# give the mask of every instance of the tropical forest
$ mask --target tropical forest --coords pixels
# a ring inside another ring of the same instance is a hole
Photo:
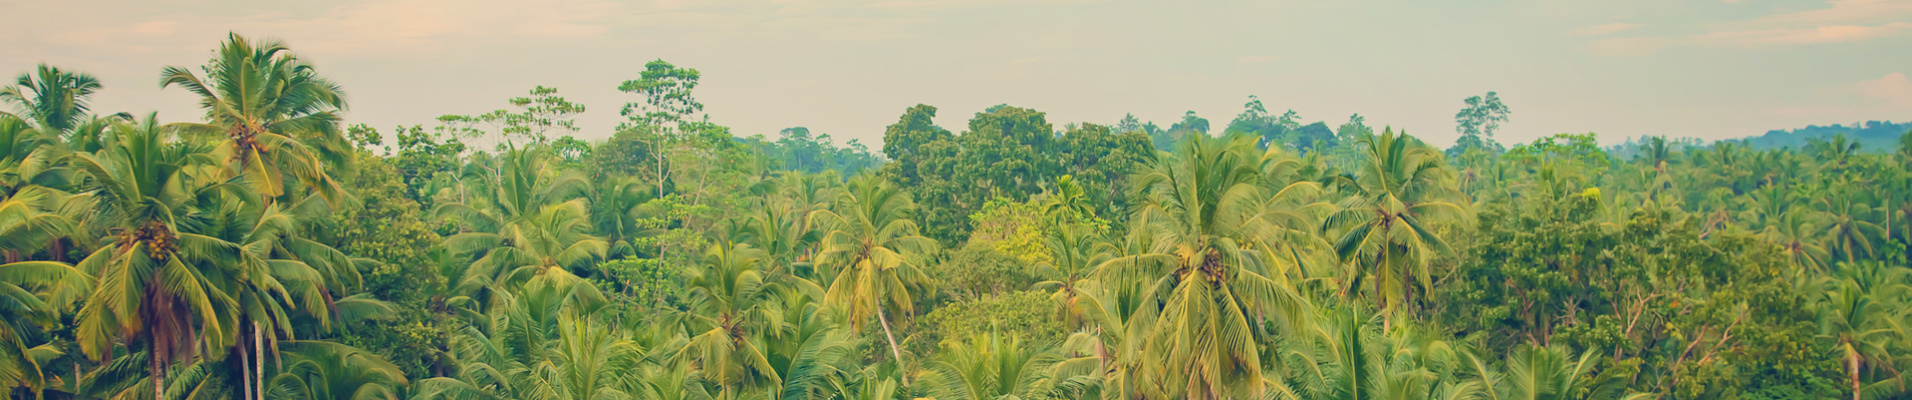
[[[589,113],[618,115],[615,130],[580,128],[587,107],[544,85],[467,114],[419,117],[417,125],[371,126],[348,119],[350,91],[284,41],[232,33],[199,64],[151,66],[155,81],[109,82],[61,65],[10,65],[0,104],[0,380],[16,400],[867,400],[1098,399],[1415,400],[1912,399],[1912,126],[1887,122],[1811,127],[1741,141],[1567,133],[1501,143],[1512,109],[1493,91],[1450,104],[1458,142],[1438,144],[1356,114],[1338,125],[1275,112],[1252,96],[1225,126],[1189,113],[1179,121],[1053,121],[1043,111],[1004,104],[976,111],[907,106],[871,145],[797,127],[770,134],[734,131],[699,102],[699,83],[726,78],[659,59],[634,69],[617,88],[624,104],[590,104]],[[196,117],[162,121],[157,113],[95,111],[94,96],[119,87],[148,87],[196,99]],[[939,127],[938,112],[967,123]]]

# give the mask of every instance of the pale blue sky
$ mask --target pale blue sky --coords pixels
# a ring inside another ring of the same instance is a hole
[[[1599,132],[1607,142],[1642,134],[1722,138],[1759,134],[1769,129],[1876,119],[1912,120],[1912,0],[1823,0],[1257,1],[921,0],[621,1],[591,0],[101,1],[1,1],[0,72],[12,77],[41,61],[98,75],[108,87],[96,100],[97,111],[161,112],[163,120],[197,118],[190,94],[156,87],[161,66],[202,64],[227,31],[280,38],[350,92],[349,121],[388,130],[396,124],[428,123],[438,114],[487,112],[536,85],[555,86],[569,99],[587,104],[581,137],[602,138],[617,121],[617,107],[632,98],[613,89],[657,57],[704,72],[700,96],[714,120],[748,136],[797,125],[873,144],[906,107],[919,103],[938,106],[942,125],[959,131],[972,113],[1002,102],[1048,112],[1050,121],[1111,123],[1130,112],[1166,126],[1191,108],[1222,127],[1254,93],[1276,112],[1292,108],[1308,119],[1338,124],[1357,111],[1375,125],[1391,125],[1438,143],[1452,142],[1452,117],[1464,97],[1497,90],[1514,112],[1500,139],[1508,143],[1560,132]]]

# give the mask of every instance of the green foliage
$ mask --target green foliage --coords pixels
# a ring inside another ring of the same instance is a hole
[[[676,309],[682,307],[683,301],[684,278],[678,268],[654,258],[642,258],[629,257],[607,261],[597,266],[613,281],[602,281],[604,291],[621,295],[630,302],[652,309]]]
[[[347,208],[339,212],[335,246],[346,253],[379,261],[360,271],[366,282],[366,291],[381,299],[407,303],[420,303],[445,285],[429,253],[441,239],[422,217],[419,204],[412,199],[399,171],[384,158],[362,155],[353,165],[345,185],[358,200],[358,207]]]
[[[1455,157],[1471,149],[1479,148],[1494,153],[1502,151],[1502,146],[1494,140],[1494,135],[1499,129],[1499,125],[1509,120],[1510,110],[1500,100],[1496,92],[1489,91],[1485,96],[1474,96],[1464,100],[1466,106],[1455,115],[1456,130],[1461,136],[1453,147],[1447,151],[1450,157]]]
[[[930,277],[936,280],[942,289],[958,299],[970,299],[1025,289],[1037,281],[1036,268],[1028,262],[987,243],[972,242],[959,250],[952,252],[941,262],[929,271]]]
[[[1018,202],[999,197],[990,200],[977,211],[969,216],[973,228],[967,242],[970,246],[983,245],[1016,258],[1026,265],[1033,265],[1052,261],[1043,242],[1046,232],[1053,228],[1053,223],[1045,214],[1045,210],[1034,201]]]
[[[1035,291],[1013,291],[1005,293],[958,301],[942,307],[923,316],[916,322],[919,327],[910,339],[912,353],[929,354],[941,346],[959,346],[977,338],[984,338],[995,333],[1033,343],[1047,342],[1060,343],[1067,333],[1066,327],[1054,315],[1055,304],[1046,293]]]
[[[830,170],[844,176],[854,175],[860,172],[880,167],[884,160],[857,139],[850,139],[840,148],[829,134],[814,134],[806,127],[794,127],[781,130],[777,139],[772,141],[759,137],[745,139],[765,160],[781,169],[814,173]]]
[[[1502,152],[1493,137],[1509,113],[1494,93],[1470,99],[1455,119],[1463,139],[1447,154],[1392,128],[1376,134],[1358,113],[1337,128],[1270,111],[1254,96],[1218,138],[1193,111],[1165,130],[1129,115],[1113,126],[1051,123],[1043,112],[998,104],[972,116],[959,134],[934,125],[935,107],[913,106],[885,131],[882,153],[800,128],[742,139],[704,114],[694,95],[702,73],[656,60],[618,89],[642,98],[622,109],[627,121],[601,143],[575,139],[574,117],[586,109],[541,85],[503,110],[396,129],[390,139],[365,124],[342,127],[343,91],[281,44],[231,35],[203,69],[166,68],[161,81],[200,97],[202,121],[164,124],[150,116],[92,115],[87,105],[100,86],[88,75],[42,66],[0,93],[19,114],[0,114],[0,373],[12,398],[465,400],[942,399],[1631,399],[1903,398],[1911,370],[1912,133],[1885,147],[1860,136],[1818,135],[1796,150],[1649,137],[1602,149],[1593,133],[1552,135]]]
[[[1064,175],[1077,176],[1090,193],[1097,193],[1098,215],[1117,215],[1127,208],[1126,187],[1121,178],[1154,156],[1140,132],[1118,134],[1104,126],[1090,124],[1074,125],[1058,136],[1044,113],[1017,107],[1002,106],[976,115],[969,121],[969,130],[958,137],[931,123],[936,108],[920,105],[911,109],[885,132],[885,154],[894,161],[884,166],[881,175],[909,189],[925,205],[923,213],[926,235],[945,241],[956,241],[967,236],[973,226],[969,217],[991,200],[1000,196],[1019,203],[1043,192],[1043,186]]]
[[[1581,164],[1578,169],[1592,173],[1597,173],[1609,167],[1611,158],[1604,150],[1599,147],[1594,134],[1563,134],[1544,137],[1530,144],[1520,144],[1509,150],[1503,157],[1530,165],[1544,163],[1576,162]]]

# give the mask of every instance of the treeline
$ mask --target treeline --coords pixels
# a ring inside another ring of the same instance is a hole
[[[1888,152],[1895,147],[1895,142],[1902,133],[1912,130],[1912,123],[1896,123],[1889,121],[1864,121],[1849,125],[1837,124],[1826,126],[1813,125],[1803,128],[1769,131],[1762,135],[1736,140],[1742,145],[1751,147],[1758,150],[1765,150],[1785,148],[1804,149],[1816,142],[1830,141],[1839,136],[1844,136],[1850,141],[1861,143],[1866,151]]]
[[[1194,114],[1165,130],[1134,120],[1054,125],[1039,111],[1004,105],[977,112],[960,131],[937,126],[927,104],[906,109],[875,150],[798,128],[742,139],[701,111],[698,71],[657,60],[618,88],[632,97],[619,111],[628,120],[603,141],[578,140],[572,119],[587,109],[541,86],[499,110],[382,131],[343,122],[344,91],[281,44],[234,36],[204,66],[163,68],[161,85],[199,96],[204,119],[162,123],[152,115],[95,115],[86,105],[104,85],[86,74],[42,66],[0,93],[13,110],[0,119],[0,376],[17,399],[586,400],[663,399],[1699,399],[1900,398],[1912,367],[1907,260],[1912,248],[1912,132],[1881,153],[1838,138],[1799,149],[1763,150],[1649,138],[1621,148],[1601,148],[1592,134],[1563,134],[1505,147],[1493,137],[1510,113],[1493,93],[1469,99],[1456,117],[1461,144],[1444,150],[1355,116],[1335,129],[1268,112],[1256,99],[1220,133]]]

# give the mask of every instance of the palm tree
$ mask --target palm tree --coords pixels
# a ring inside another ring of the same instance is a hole
[[[466,231],[445,238],[445,246],[455,254],[475,257],[456,285],[467,292],[487,288],[512,288],[535,276],[584,267],[588,261],[603,258],[610,246],[605,240],[587,233],[593,228],[588,201],[580,197],[589,185],[579,176],[551,172],[542,148],[511,149],[502,156],[502,166],[475,172],[483,178],[476,181],[491,189],[462,203],[445,203],[435,208],[434,215],[455,217]]]
[[[1858,154],[1861,147],[1860,142],[1851,140],[1842,133],[1835,135],[1831,140],[1810,139],[1806,150],[1816,157],[1827,166],[1836,170],[1844,168],[1852,157]]]
[[[1413,301],[1414,289],[1430,290],[1433,275],[1428,266],[1434,257],[1453,252],[1438,234],[1435,223],[1465,214],[1466,208],[1449,200],[1458,198],[1451,174],[1442,160],[1441,153],[1403,134],[1396,137],[1389,128],[1380,135],[1365,137],[1366,159],[1353,185],[1347,187],[1352,193],[1342,204],[1342,210],[1328,218],[1326,228],[1340,233],[1334,247],[1342,260],[1366,270],[1364,274],[1347,277],[1343,292],[1356,290],[1362,278],[1372,281],[1376,308],[1389,313],[1393,306]]]
[[[43,63],[39,65],[35,73],[24,73],[15,78],[16,85],[0,89],[0,101],[12,103],[22,119],[30,119],[53,135],[57,135],[74,130],[89,117],[89,97],[103,87],[98,80],[89,74],[63,71]]]
[[[849,400],[884,400],[895,399],[899,390],[897,382],[892,376],[882,376],[871,370],[867,369],[850,374],[844,379],[831,380],[831,392],[827,398]]]
[[[73,184],[71,169],[60,161],[69,153],[60,144],[58,132],[51,133],[34,127],[27,121],[0,113],[0,196],[9,195],[28,187],[37,186],[59,189],[70,189]]]
[[[1830,249],[1838,251],[1849,262],[1856,262],[1860,256],[1871,257],[1876,253],[1872,238],[1886,235],[1883,228],[1867,219],[1874,208],[1860,198],[1860,194],[1851,182],[1839,182],[1828,188],[1825,193],[1815,199],[1813,204],[1817,205],[1824,223],[1823,228],[1826,240],[1831,244]]]
[[[225,137],[215,152],[226,158],[226,165],[233,176],[244,176],[267,201],[284,196],[288,175],[337,204],[341,190],[324,171],[323,159],[342,156],[348,146],[339,129],[339,111],[345,108],[343,89],[318,75],[316,69],[298,58],[284,44],[274,40],[256,42],[232,33],[204,68],[207,74],[204,81],[189,68],[172,66],[161,71],[161,88],[178,85],[198,96],[208,122],[182,125],[188,132]]]
[[[1064,175],[1057,178],[1054,189],[1043,208],[1044,213],[1059,225],[1067,223],[1094,223],[1096,218],[1095,212],[1085,191],[1076,183],[1071,175]]]
[[[319,328],[330,330],[335,322],[361,318],[370,313],[390,312],[390,305],[366,295],[340,296],[360,291],[363,285],[359,271],[362,264],[376,264],[369,260],[350,257],[340,250],[309,238],[301,227],[323,223],[324,213],[330,209],[316,196],[308,196],[305,201],[294,203],[256,203],[234,207],[222,207],[201,212],[197,233],[240,246],[233,269],[201,269],[210,281],[228,283],[221,291],[231,294],[238,308],[241,343],[249,336],[254,344],[235,346],[235,355],[240,357],[248,393],[263,397],[266,377],[264,372],[265,340],[295,337],[290,310],[302,310],[317,318]]]
[[[886,310],[893,307],[907,315],[913,313],[914,302],[905,279],[913,280],[922,274],[914,263],[914,259],[935,250],[939,246],[934,240],[920,235],[917,225],[912,219],[916,206],[907,193],[900,190],[893,184],[870,175],[863,175],[851,180],[848,189],[838,197],[834,209],[818,211],[818,218],[823,221],[828,232],[821,240],[816,266],[830,269],[832,279],[824,299],[858,330],[871,318],[876,318],[884,330],[893,357],[900,366],[903,361]],[[904,386],[908,386],[908,374],[902,377]]]
[[[1032,346],[1023,344],[1019,339],[992,333],[975,337],[966,345],[949,345],[929,367],[931,374],[923,381],[935,398],[955,400],[985,400],[1049,398],[1054,390],[1054,383],[1047,374],[1051,366],[1063,360],[1050,347],[1040,344]]]
[[[765,318],[778,314],[773,306],[777,299],[773,294],[775,283],[766,281],[761,269],[761,251],[735,244],[714,244],[706,252],[701,267],[689,280],[689,296],[693,311],[686,318],[685,329],[693,335],[675,357],[680,360],[691,361],[704,380],[724,387],[718,396],[723,399],[737,399],[746,388],[764,387],[781,387],[782,380],[766,355],[765,345],[761,339],[764,332],[781,328]]]
[[[89,212],[84,207],[92,204],[90,196],[67,195],[45,187],[29,186],[12,193],[0,192],[0,262],[18,262],[43,253],[45,259],[62,260],[66,258],[65,250],[57,245],[61,239],[82,236],[81,226],[67,215]]]
[[[1147,196],[1131,219],[1131,230],[1145,230],[1153,240],[1147,253],[1113,258],[1101,264],[1096,272],[1104,283],[1141,282],[1146,289],[1144,304],[1160,304],[1160,308],[1145,307],[1132,323],[1150,327],[1145,336],[1128,340],[1140,340],[1145,358],[1140,376],[1148,382],[1129,382],[1161,396],[1203,399],[1259,395],[1264,391],[1261,356],[1255,346],[1264,334],[1259,322],[1271,318],[1290,328],[1306,325],[1308,301],[1292,288],[1267,275],[1288,260],[1264,257],[1270,248],[1284,248],[1293,229],[1280,224],[1279,213],[1265,209],[1268,196],[1260,185],[1260,160],[1251,137],[1221,141],[1194,135],[1171,157],[1158,157],[1134,182]]]
[[[1050,252],[1050,257],[1040,265],[1052,279],[1035,284],[1039,289],[1052,291],[1052,299],[1056,300],[1059,307],[1056,314],[1073,326],[1081,322],[1088,312],[1087,307],[1093,307],[1082,303],[1082,287],[1091,283],[1090,277],[1095,267],[1114,256],[1117,248],[1095,236],[1090,227],[1069,222],[1046,231],[1044,246]]]
[[[638,214],[639,206],[655,198],[645,183],[633,179],[607,177],[598,181],[589,196],[589,208],[594,210],[591,215],[596,232],[603,237],[611,247],[607,257],[614,258],[632,254],[636,251],[629,240],[650,227]]]
[[[370,352],[342,344],[323,341],[288,341],[278,345],[285,367],[267,382],[277,392],[274,397],[281,398],[291,397],[308,400],[398,400],[398,392],[408,381],[399,367]]]
[[[1489,389],[1496,391],[1495,398],[1505,400],[1596,400],[1611,399],[1620,394],[1624,382],[1601,379],[1594,376],[1594,369],[1599,366],[1601,360],[1594,355],[1598,352],[1591,350],[1581,353],[1579,357],[1573,357],[1571,351],[1557,345],[1549,347],[1522,345],[1508,354],[1504,374],[1481,372],[1480,376],[1499,376],[1498,384]],[[1483,364],[1477,362],[1472,364],[1478,367]]]
[[[1860,281],[1847,280],[1835,283],[1836,288],[1825,293],[1820,310],[1820,335],[1829,338],[1834,342],[1834,350],[1839,352],[1844,361],[1854,400],[1860,400],[1862,391],[1861,367],[1870,362],[1891,362],[1882,358],[1889,353],[1883,344],[1892,331],[1887,324],[1889,310],[1878,308],[1883,304],[1875,303],[1875,294],[1884,292],[1886,288],[1862,286]]]
[[[1089,328],[1071,335],[1063,347],[1069,351],[1087,354],[1057,364],[1057,377],[1077,376],[1072,369],[1080,369],[1082,363],[1094,367],[1092,375],[1100,378],[1093,389],[1106,399],[1137,399],[1146,397],[1143,388],[1137,383],[1145,383],[1143,362],[1145,357],[1141,346],[1153,327],[1143,324],[1140,311],[1155,305],[1142,303],[1155,300],[1146,296],[1141,283],[1111,284],[1091,279],[1076,288],[1078,304],[1088,311],[1085,316],[1092,323]]]
[[[764,351],[777,376],[782,377],[782,387],[769,394],[776,399],[799,399],[824,397],[832,388],[832,383],[857,370],[861,360],[853,356],[853,341],[848,332],[840,327],[826,309],[813,302],[821,296],[822,291],[807,280],[791,277],[796,283],[808,287],[801,290],[778,290],[777,306],[782,309],[782,327],[764,334]]]
[[[1792,265],[1802,271],[1810,271],[1823,272],[1828,271],[1831,259],[1830,254],[1817,237],[1823,230],[1813,214],[1804,209],[1794,209],[1785,213],[1773,224],[1768,226],[1766,232],[1768,238],[1784,248]]]
[[[237,244],[183,230],[186,218],[199,212],[201,198],[217,198],[221,192],[237,189],[208,174],[205,149],[171,142],[171,130],[160,127],[151,116],[138,125],[116,128],[114,146],[93,154],[78,154],[70,161],[98,185],[98,212],[113,232],[98,250],[84,258],[77,266],[99,278],[99,284],[79,311],[77,337],[85,354],[98,360],[112,350],[114,339],[145,341],[149,374],[156,397],[162,395],[164,367],[198,354],[200,349],[222,349],[228,347],[238,331],[233,294],[225,291],[232,284],[213,281],[209,270],[235,268],[241,252]]]
[[[1486,388],[1479,380],[1464,380],[1458,376],[1459,351],[1430,331],[1415,329],[1395,329],[1384,335],[1376,331],[1373,322],[1377,317],[1352,306],[1322,310],[1325,323],[1314,327],[1308,335],[1296,338],[1282,352],[1288,357],[1284,366],[1291,372],[1288,380],[1293,386],[1282,391],[1286,398],[1316,398],[1348,400],[1421,398],[1447,400],[1472,399]]]
[[[42,389],[46,389],[48,371],[43,370],[43,361],[58,355],[58,348],[44,344],[30,346],[28,333],[54,325],[61,315],[72,310],[72,304],[92,287],[93,278],[65,263],[46,261],[23,261],[0,265],[0,380],[5,382],[0,387],[9,390],[21,386],[32,391],[37,398]]]
[[[413,388],[415,399],[491,400],[496,399],[569,400],[630,399],[639,386],[637,372],[647,358],[645,350],[620,331],[602,322],[600,313],[608,303],[593,285],[574,284],[558,273],[534,277],[517,290],[497,293],[498,304],[452,338],[452,354],[460,368],[453,376],[420,380]]]
[[[742,235],[757,248],[765,252],[766,273],[775,276],[780,276],[800,273],[794,269],[810,263],[805,258],[822,236],[804,210],[808,205],[766,196],[757,211],[745,219]]]

